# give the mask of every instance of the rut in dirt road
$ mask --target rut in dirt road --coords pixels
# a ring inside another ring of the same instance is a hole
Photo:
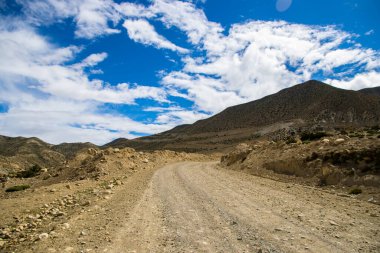
[[[216,169],[216,163],[192,163],[188,162],[169,165],[156,171],[147,190],[127,221],[118,232],[113,244],[106,252],[257,252],[261,251],[266,252],[379,252],[380,248],[378,237],[380,221],[378,217],[372,217],[365,212],[366,209],[375,209],[379,212],[379,207],[365,202],[344,198],[312,188],[282,183],[237,172]]]

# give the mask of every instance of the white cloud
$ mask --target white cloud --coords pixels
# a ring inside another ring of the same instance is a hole
[[[181,109],[183,110],[170,110],[164,113],[159,114],[155,122],[165,125],[173,127],[184,124],[189,124],[193,123],[198,120],[206,118],[210,116],[209,114],[202,113],[190,110],[185,110]]]
[[[372,29],[366,32],[365,33],[366,37],[367,36],[374,34],[374,30]]]
[[[77,29],[76,29],[75,34],[77,37],[90,39],[96,37],[109,34],[119,33],[120,31],[117,29],[110,27],[110,22],[114,26],[118,23],[121,17],[120,14],[116,9],[117,5],[111,0],[84,0],[80,1],[62,0],[47,0],[43,1],[39,0],[18,0],[17,2],[23,6],[23,10],[29,22],[39,25],[46,25],[46,23],[53,23],[59,21],[60,19],[73,18],[76,24]]]
[[[67,66],[66,62],[75,60],[76,54],[80,51],[80,47],[72,46],[61,48],[55,46],[29,26],[18,24],[15,20],[10,28],[9,23],[0,22],[0,49],[3,53],[0,59],[0,101],[9,105],[9,111],[0,114],[0,133],[12,136],[22,135],[27,136],[37,136],[53,143],[58,143],[62,141],[92,141],[98,144],[102,144],[120,136],[137,137],[129,132],[138,132],[150,134],[169,129],[168,126],[157,124],[145,124],[134,121],[123,115],[111,115],[98,112],[97,108],[105,103],[111,103],[134,104],[138,98],[152,99],[161,102],[167,102],[165,91],[161,88],[123,83],[112,86],[100,80],[90,79],[84,71],[84,68],[90,69],[106,58],[106,53],[92,54],[79,63]]]
[[[121,136],[133,137],[130,132],[154,133],[165,130],[178,124],[189,123],[216,113],[229,106],[253,100],[318,76],[335,86],[350,89],[358,89],[380,85],[380,52],[362,47],[356,40],[357,35],[342,31],[334,26],[315,26],[289,23],[284,21],[252,21],[232,25],[225,31],[221,24],[209,20],[203,10],[196,7],[197,1],[153,0],[149,6],[127,2],[117,3],[110,0],[88,0],[80,1],[58,0],[16,0],[22,4],[28,26],[24,21],[3,19],[0,23],[0,100],[10,105],[10,111],[0,115],[0,130],[3,134],[16,135],[37,135],[55,143],[72,137],[71,141],[92,140],[99,143]],[[182,53],[176,69],[160,71],[161,87],[154,87],[124,83],[112,85],[102,80],[92,78],[86,73],[102,73],[102,69],[94,69],[109,56],[104,52],[95,53],[78,62],[78,52],[82,50],[81,46],[58,47],[50,43],[48,39],[38,34],[31,26],[41,26],[71,18],[76,24],[75,36],[92,40],[100,36],[122,32],[118,28],[121,20],[130,38],[136,42]],[[146,108],[141,110],[158,113],[154,124],[142,124],[122,115],[99,114],[96,109],[105,103],[118,104],[134,104],[139,97],[158,101],[163,106]],[[190,46],[190,50],[181,47],[156,32],[154,22],[161,22],[168,29],[178,29],[186,35]],[[173,95],[190,101],[192,105],[182,108],[178,102],[168,101]],[[288,9],[292,1],[278,0],[277,4],[280,11]],[[367,36],[374,32],[368,31]],[[68,133],[63,136],[60,132]]]
[[[120,19],[120,17],[114,6],[114,2],[111,0],[88,0],[84,1],[77,1],[82,3],[79,6],[79,11],[76,15],[77,30],[75,31],[76,37],[91,38],[101,35],[104,35],[117,33],[121,32],[118,29],[110,28],[108,24],[109,22],[113,22],[114,25],[117,24]]]
[[[357,90],[364,88],[368,88],[380,86],[380,74],[379,72],[371,71],[372,72],[360,73],[356,74],[354,77],[350,78],[344,78],[339,80],[335,79],[329,79],[325,80],[325,82],[330,84],[339,88]]]
[[[50,143],[73,142],[85,142],[89,141],[101,145],[114,139],[120,137],[133,138],[138,137],[130,132],[136,132],[150,134],[156,133],[168,130],[168,126],[155,124],[145,124],[134,121],[123,115],[118,115],[100,114],[90,109],[97,106],[87,108],[83,103],[77,104],[77,102],[48,100],[42,101],[34,101],[34,103],[25,104],[19,108],[13,108],[7,113],[0,113],[0,132],[5,135],[12,136],[37,136]]]
[[[169,49],[173,51],[177,51],[181,53],[187,53],[188,50],[177,46],[156,32],[154,27],[145,20],[141,19],[137,20],[127,20],[122,24],[127,30],[129,37],[133,40],[141,43],[146,45],[150,45],[154,46],[158,48],[162,48]]]
[[[191,43],[197,45],[203,41],[207,37],[218,36],[218,33],[222,31],[220,24],[213,22],[208,21],[207,17],[202,10],[195,8],[194,4],[188,2],[167,0],[154,0],[153,5],[148,9],[158,15],[160,20],[168,27],[174,26],[178,28],[186,33]]]
[[[271,22],[261,21],[253,21],[246,23],[233,25],[227,36],[215,37],[205,37],[203,50],[206,50],[206,56],[202,58],[194,58],[188,57],[184,58],[185,66],[181,71],[175,71],[166,75],[163,79],[163,84],[173,89],[180,89],[179,95],[193,101],[197,105],[197,109],[215,113],[231,105],[257,99],[298,83],[311,79],[314,74],[321,72],[327,76],[331,75],[338,76],[343,80],[357,71],[375,71],[380,67],[379,58],[379,53],[373,50],[363,48],[359,45],[352,44],[342,50],[341,45],[349,43],[353,36],[332,26],[323,27],[292,24],[282,21]],[[363,88],[369,85],[369,79],[365,82],[356,82],[357,88]],[[363,75],[362,79],[369,78],[369,75]],[[213,99],[208,99],[211,95]]]
[[[151,18],[155,16],[155,14],[147,8],[145,6],[127,2],[123,2],[118,5],[115,6],[115,7],[118,11],[122,15],[129,18],[133,17],[136,18]]]
[[[13,85],[15,82],[8,81],[13,78],[18,79],[21,77],[25,79],[23,86],[36,91],[62,98],[68,98],[80,101],[88,100],[92,100],[105,103],[120,103],[133,104],[136,98],[150,98],[158,101],[165,102],[166,98],[165,92],[161,89],[156,87],[142,86],[131,87],[125,83],[119,84],[112,86],[100,80],[95,79],[91,79],[83,72],[83,68],[90,68],[102,61],[107,57],[107,53],[92,54],[78,64],[66,65],[66,62],[73,59],[79,48],[75,47],[58,48],[47,42],[45,38],[38,35],[34,30],[29,27],[24,26],[16,29],[8,29],[7,25],[3,23],[0,26],[0,50],[4,53],[0,60],[0,72],[3,79],[7,78],[9,85]]]
[[[104,52],[102,53],[98,53],[92,54],[87,57],[81,62],[77,64],[73,65],[76,67],[80,68],[93,67],[97,65],[101,62],[105,60],[108,56],[108,54]]]

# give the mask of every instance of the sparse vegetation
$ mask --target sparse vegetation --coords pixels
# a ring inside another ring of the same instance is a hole
[[[349,194],[356,195],[363,193],[361,192],[363,191],[359,188],[353,188],[355,189],[351,189],[349,192]]]
[[[301,137],[300,135],[301,141],[305,142],[306,141],[311,141],[320,139],[320,138],[328,136],[326,132],[322,131],[318,132],[305,132],[301,133]]]
[[[289,144],[296,143],[296,140],[294,136],[289,136],[286,140],[286,144]]]
[[[33,165],[33,166],[26,170],[18,172],[16,176],[16,177],[21,178],[28,178],[33,177],[39,175],[40,171],[42,170],[41,166],[37,165]]]
[[[7,192],[13,192],[20,191],[30,188],[30,186],[28,185],[18,185],[10,187],[5,190]]]

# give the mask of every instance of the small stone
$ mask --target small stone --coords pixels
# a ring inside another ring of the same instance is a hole
[[[330,225],[337,226],[339,225],[335,222],[330,220],[330,222],[329,220]]]
[[[70,228],[70,224],[68,223],[63,223],[62,226],[63,229],[69,229]]]
[[[145,163],[149,163],[149,160],[147,159],[143,159],[142,162]]]
[[[57,237],[57,233],[55,231],[51,231],[49,234],[50,236],[56,238]]]
[[[54,188],[50,190],[50,192],[54,192],[58,191]]]
[[[110,184],[106,186],[106,189],[111,189],[115,186],[112,184]]]
[[[341,138],[337,138],[339,139],[336,139],[334,143],[336,144],[340,144],[346,141],[344,140],[346,139]]]
[[[90,202],[92,201],[88,200],[86,201],[81,205],[84,206],[88,206],[92,203]]]
[[[368,199],[368,202],[373,202],[374,200],[374,198],[372,197]]]
[[[42,233],[38,235],[38,237],[40,240],[44,240],[48,238],[50,236],[46,233]]]
[[[5,246],[5,241],[1,240],[0,241],[0,248]]]
[[[87,233],[86,231],[82,231],[81,230],[80,235],[84,236],[88,234]]]
[[[63,250],[66,252],[71,252],[75,249],[72,247],[67,247]]]
[[[236,240],[242,240],[242,237],[240,236],[236,238],[238,239]]]
[[[72,189],[71,185],[67,184],[66,187],[68,189]]]
[[[322,140],[322,143],[326,144],[330,143],[330,140],[326,138]]]
[[[122,185],[122,182],[120,180],[116,180],[115,183],[117,185]]]
[[[110,190],[106,190],[105,189],[104,194],[112,194],[112,191]]]

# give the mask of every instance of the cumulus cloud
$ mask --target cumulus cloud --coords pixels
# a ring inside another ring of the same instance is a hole
[[[42,100],[26,103],[20,107],[12,106],[12,109],[7,113],[0,113],[0,130],[2,134],[10,136],[37,136],[50,143],[73,142],[85,142],[89,141],[101,145],[114,139],[122,136],[128,138],[138,137],[130,132],[136,132],[150,134],[161,132],[168,129],[166,125],[152,124],[145,124],[132,120],[124,115],[100,114],[93,110],[96,106],[92,104],[88,104],[58,100],[48,100]]]
[[[380,51],[365,48],[356,42],[357,35],[346,32],[334,26],[316,26],[290,23],[283,21],[265,21],[253,20],[223,28],[221,24],[209,20],[202,9],[197,8],[198,1],[154,0],[145,5],[127,2],[116,3],[111,0],[86,0],[80,1],[58,0],[16,0],[22,5],[24,14],[23,20],[8,20],[4,17],[0,24],[0,101],[9,104],[9,112],[0,114],[0,130],[3,134],[39,136],[56,143],[72,136],[72,141],[92,140],[98,144],[119,136],[133,137],[133,132],[153,133],[165,130],[178,124],[190,123],[217,113],[229,106],[257,99],[298,83],[317,77],[334,86],[349,89],[358,89],[380,85]],[[102,73],[102,69],[97,69],[108,56],[107,52],[96,52],[78,61],[78,54],[82,49],[81,45],[60,47],[49,42],[49,38],[39,35],[33,27],[63,21],[67,19],[75,21],[75,37],[90,39],[125,31],[134,42],[180,53],[181,64],[175,69],[159,71],[161,88],[126,83],[110,84],[103,80],[89,77],[88,73]],[[105,104],[135,104],[139,98],[155,100],[163,106],[141,109],[157,115],[152,125],[134,121],[124,115],[112,114],[102,114],[96,109]],[[159,34],[153,25],[160,21],[167,30],[175,29],[180,31],[186,36],[190,50],[178,46],[167,38]],[[284,11],[291,6],[292,0],[277,0],[277,10]],[[179,101],[173,101],[172,96],[187,100],[185,107]],[[38,113],[38,121],[33,119]],[[374,33],[370,30],[367,35]],[[68,133],[63,136],[60,132]]]
[[[100,36],[118,33],[121,31],[110,26],[116,26],[121,17],[120,13],[117,9],[120,7],[111,0],[85,0],[81,1],[59,0],[49,0],[45,1],[37,0],[16,0],[22,6],[27,20],[31,23],[39,25],[44,25],[68,18],[71,18],[75,21],[76,25],[75,35],[80,38],[84,38],[91,39]],[[124,7],[125,11],[129,7]],[[132,4],[130,8],[134,7]]]
[[[380,66],[379,61],[379,53],[371,49],[366,49],[356,44],[350,43],[354,36],[333,26],[312,26],[288,23],[283,21],[252,21],[247,23],[233,25],[226,36],[214,37],[205,37],[203,50],[207,52],[204,57],[188,57],[184,59],[185,65],[182,70],[169,73],[163,78],[163,83],[168,86],[186,90],[187,98],[195,102],[198,109],[214,113],[220,111],[229,105],[257,99],[298,83],[311,79],[318,72],[325,76],[339,76],[341,81],[348,82],[354,71],[372,71],[376,73]],[[369,85],[370,79],[366,82],[357,82],[356,88],[363,88]],[[207,94],[211,94],[216,98],[209,102],[202,98],[207,98]],[[368,74],[361,78],[369,78]]]
[[[149,7],[149,10],[156,14],[161,21],[168,27],[176,27],[183,31],[188,35],[189,41],[195,45],[203,42],[204,38],[209,37],[218,36],[218,33],[222,31],[221,25],[217,23],[209,21],[203,11],[199,9],[195,8],[194,4],[188,2],[167,0],[155,0],[152,6]]]
[[[345,89],[349,89],[358,90],[364,88],[369,88],[373,87],[380,86],[380,74],[379,72],[371,71],[372,72],[359,73],[355,75],[351,78],[335,79],[329,79],[325,80],[325,82],[337,87]]]
[[[38,136],[53,143],[64,141],[91,141],[101,144],[120,136],[137,137],[129,132],[135,132],[150,134],[167,129],[167,127],[159,124],[145,124],[134,121],[123,115],[102,114],[96,109],[104,103],[133,104],[140,98],[151,99],[161,102],[167,102],[165,91],[161,88],[123,83],[112,85],[96,79],[90,79],[84,70],[95,66],[107,57],[107,53],[99,53],[90,55],[80,62],[70,65],[66,62],[75,60],[80,48],[75,46],[61,48],[52,44],[28,25],[14,25],[19,21],[14,21],[10,27],[8,22],[0,22],[0,49],[3,53],[0,59],[0,101],[9,105],[9,111],[0,114],[0,133],[8,135]]]
[[[92,54],[79,63],[71,65],[66,64],[67,60],[72,60],[80,49],[74,46],[59,48],[51,44],[43,37],[37,34],[32,28],[25,26],[9,29],[6,24],[0,23],[0,50],[4,53],[0,60],[0,72],[4,80],[3,85],[10,85],[19,84],[18,80],[22,77],[24,79],[23,86],[36,91],[62,98],[68,98],[80,101],[88,100],[92,100],[105,103],[121,103],[132,104],[138,98],[149,98],[164,102],[166,102],[165,93],[162,89],[155,87],[141,86],[131,87],[127,83],[123,83],[115,85],[110,85],[98,79],[91,79],[84,73],[83,68],[89,68],[96,65],[107,57],[107,53]],[[17,82],[11,80],[14,78]]]
[[[137,20],[126,20],[122,25],[127,29],[129,37],[133,40],[141,43],[146,45],[150,45],[154,46],[158,48],[162,48],[180,52],[181,53],[187,53],[188,50],[177,46],[156,32],[154,27],[145,20],[141,19]]]

